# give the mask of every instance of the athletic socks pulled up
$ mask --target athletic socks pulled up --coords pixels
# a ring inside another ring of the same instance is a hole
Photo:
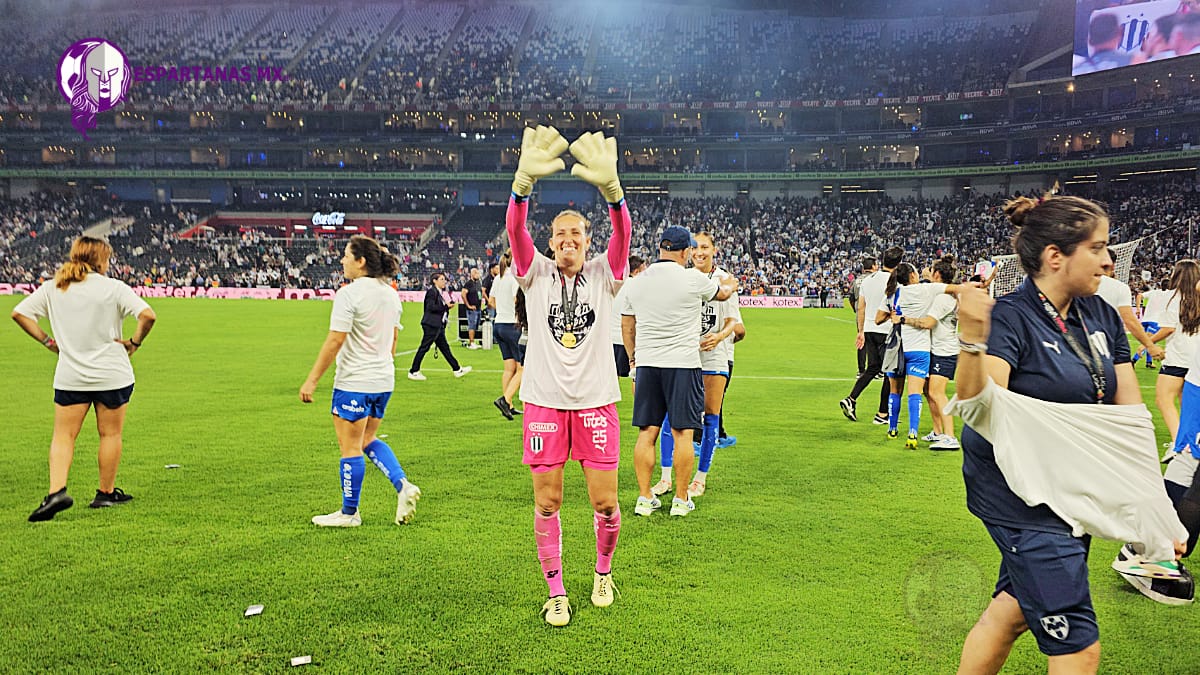
[[[664,416],[663,424],[660,431],[660,437],[659,441],[660,447],[660,464],[663,469],[670,469],[673,465],[674,442],[669,420],[669,416]]]
[[[594,525],[596,538],[597,561],[595,571],[600,574],[609,574],[611,570],[611,560],[617,544],[621,525],[621,513],[618,505],[611,515],[606,516],[599,512],[594,512]],[[555,595],[552,591],[551,596]]]
[[[922,394],[918,393],[909,393],[908,398],[909,428],[909,433],[914,435],[918,433],[921,415],[922,399]]]
[[[392,449],[381,440],[376,439],[364,449],[365,454],[394,486],[397,491],[401,491],[406,475]]]
[[[901,395],[898,393],[890,393],[888,399],[888,418],[889,430],[893,431],[897,429],[899,424]]]
[[[350,516],[357,512],[365,470],[365,461],[363,455],[339,459],[339,471],[343,496],[342,512]]]
[[[561,553],[562,549],[560,516],[558,510],[548,516],[542,514],[535,509],[535,539],[538,559],[549,590],[549,597],[553,597],[566,594],[562,576]],[[612,541],[615,548],[615,534]],[[599,538],[597,545],[599,550]]]
[[[719,420],[719,416],[715,414],[706,414],[704,416],[704,429],[700,447],[700,458],[698,469],[701,473],[706,473],[709,471],[712,461],[716,444]]]

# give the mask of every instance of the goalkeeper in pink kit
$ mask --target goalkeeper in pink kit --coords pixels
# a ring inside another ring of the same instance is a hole
[[[538,252],[525,225],[533,182],[566,168],[561,156],[569,145],[554,127],[526,128],[506,220],[516,277],[526,296],[529,335],[521,397],[526,404],[523,417],[523,462],[531,468],[535,499],[534,529],[537,554],[550,595],[542,610],[547,623],[556,627],[568,624],[571,610],[562,576],[560,507],[562,500],[564,467],[569,458],[581,463],[593,509],[597,556],[591,600],[596,607],[611,606],[615,592],[611,576],[611,561],[619,535],[621,520],[617,497],[620,428],[615,407],[620,391],[607,332],[612,320],[613,299],[625,276],[631,235],[631,221],[617,173],[616,138],[605,138],[601,132],[584,134],[568,147],[577,161],[571,173],[597,187],[608,204],[613,228],[606,256],[586,259],[591,242],[591,224],[581,213],[566,209],[552,220],[550,244],[553,260]]]

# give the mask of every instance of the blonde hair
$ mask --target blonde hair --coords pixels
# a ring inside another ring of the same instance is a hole
[[[112,255],[112,248],[105,240],[86,236],[82,236],[73,241],[68,262],[64,263],[57,271],[55,276],[56,288],[60,290],[66,290],[72,283],[83,281],[89,273],[98,272],[105,268]]]
[[[553,223],[565,216],[575,217],[579,219],[583,222],[585,235],[590,237],[591,228],[591,224],[587,217],[577,210],[571,209],[561,211],[552,221],[551,226],[551,232],[553,235]]]

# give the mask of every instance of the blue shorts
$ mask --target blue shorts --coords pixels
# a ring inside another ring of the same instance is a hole
[[[994,595],[1005,591],[1016,599],[1040,650],[1048,656],[1066,655],[1082,651],[1099,640],[1099,631],[1089,589],[1087,559],[1091,537],[1076,538],[1069,535],[1011,528],[985,523],[986,528],[1001,551],[1002,560]]]
[[[664,418],[669,414],[671,425],[674,429],[703,429],[704,394],[703,381],[700,368],[661,368],[650,366],[637,366],[637,382],[632,419],[632,425],[639,428],[661,426]]]
[[[949,356],[943,356],[931,355],[929,374],[932,376],[938,376],[943,377],[949,380],[953,380],[956,372],[957,355]]]
[[[1158,322],[1143,321],[1141,324],[1144,330],[1149,334],[1150,334],[1160,331],[1160,326]]]
[[[350,422],[355,422],[366,417],[382,419],[389,401],[392,392],[371,393],[348,392],[334,388],[333,393],[331,414]]]
[[[475,330],[478,328],[480,320],[480,310],[475,310],[467,309],[466,314],[468,330]]]
[[[906,375],[915,377],[926,378],[928,377],[930,366],[930,352],[924,351],[906,351],[902,353],[904,358],[903,365],[903,369]],[[889,372],[888,377],[894,377],[896,376]]]
[[[702,375],[706,376],[717,375],[727,378],[729,377],[729,372],[727,371],[707,370],[702,371]]]
[[[623,344],[614,344],[613,347],[615,364],[618,377],[629,377],[631,373],[631,369],[627,353]]]
[[[520,345],[521,331],[517,324],[511,323],[494,323],[493,328],[494,340],[500,350],[503,360],[514,360],[523,365],[526,351],[525,345]]]

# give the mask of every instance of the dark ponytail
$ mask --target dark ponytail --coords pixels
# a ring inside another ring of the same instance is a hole
[[[933,264],[933,271],[938,274],[941,283],[950,284],[954,284],[957,277],[957,269],[955,265],[955,256],[947,254]]]
[[[399,261],[375,240],[369,237],[358,235],[350,237],[350,247],[351,255],[356,259],[363,259],[365,263],[365,271],[367,276],[378,278],[390,279],[394,278],[399,270]]]
[[[897,265],[893,270],[889,278],[885,293],[890,298],[900,285],[908,285],[912,274],[915,272],[915,268],[909,263],[903,262]]]

